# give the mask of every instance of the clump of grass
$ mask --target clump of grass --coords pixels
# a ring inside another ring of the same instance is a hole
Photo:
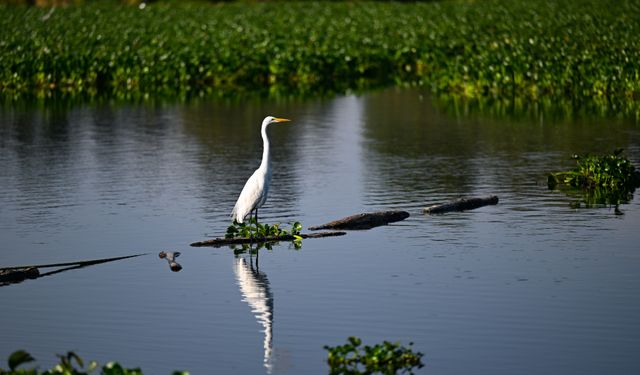
[[[373,346],[366,345],[361,348],[362,340],[354,336],[348,338],[347,344],[334,347],[327,346],[323,347],[329,352],[327,361],[330,367],[330,375],[346,374],[350,374],[354,375],[379,373],[388,374],[406,373],[413,374],[413,369],[423,367],[422,359],[423,354],[419,352],[413,352],[411,348],[412,344],[411,342],[407,348],[397,343],[393,343],[385,341],[381,344],[377,344]]]
[[[607,155],[574,155],[573,158],[577,164],[573,170],[563,172],[551,173],[548,177],[548,185],[551,190],[559,186],[563,186],[580,190],[584,194],[584,199],[588,206],[595,204],[615,204],[625,203],[630,200],[635,189],[640,186],[640,174],[628,159],[622,155],[623,149],[618,149]]]

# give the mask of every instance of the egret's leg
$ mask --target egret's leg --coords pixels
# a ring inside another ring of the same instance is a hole
[[[245,218],[243,222],[244,223],[249,226],[249,230],[250,229],[252,214],[251,210],[246,218],[245,216]],[[249,237],[252,237],[251,232],[250,230],[249,235]]]
[[[256,207],[254,215],[255,219],[254,223],[255,229],[255,233],[257,236],[258,232],[258,228],[257,224],[258,216],[257,209]]]
[[[258,213],[257,208],[256,210],[251,210],[251,213],[255,216],[252,216],[256,219],[254,223],[256,230],[255,232],[251,232],[251,237],[255,237],[258,233],[258,225],[256,224],[258,221]],[[251,223],[248,224],[251,225]],[[254,212],[255,211],[255,214]]]

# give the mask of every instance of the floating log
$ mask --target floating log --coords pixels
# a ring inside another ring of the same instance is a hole
[[[497,196],[489,196],[491,197],[479,198],[464,198],[458,199],[454,201],[442,204],[438,204],[427,207],[423,209],[423,213],[428,214],[437,214],[456,211],[462,211],[474,209],[484,206],[489,205],[493,205],[497,204],[499,200]]]
[[[224,238],[218,238],[202,241],[191,243],[190,246],[195,247],[203,247],[208,246],[219,247],[227,245],[240,244],[260,243],[284,241],[292,241],[296,239],[296,237],[292,235],[286,235],[282,236],[278,236],[256,237],[252,238],[248,237]],[[321,232],[323,233],[303,234],[298,235],[304,239],[311,238],[317,238],[337,236],[341,236],[347,234],[344,232]]]
[[[171,271],[176,272],[180,271],[182,268],[182,266],[174,260],[182,253],[178,252],[169,252],[161,251],[159,254],[159,258],[163,259],[167,259],[168,262],[170,267]]]
[[[381,212],[367,213],[363,213],[350,216],[337,220],[318,226],[310,227],[309,230],[331,229],[356,230],[370,229],[376,227],[403,220],[411,215],[405,211],[379,211]]]

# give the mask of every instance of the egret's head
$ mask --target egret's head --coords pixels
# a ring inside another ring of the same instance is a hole
[[[273,123],[287,122],[291,121],[291,120],[284,118],[279,118],[271,116],[267,116],[263,121],[263,125],[265,125]]]

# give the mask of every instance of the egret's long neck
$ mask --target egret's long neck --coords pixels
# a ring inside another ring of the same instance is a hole
[[[261,133],[263,141],[263,154],[262,161],[260,167],[262,169],[266,169],[269,167],[270,161],[270,149],[269,140],[267,134],[267,125],[269,124],[265,124],[262,126]]]

